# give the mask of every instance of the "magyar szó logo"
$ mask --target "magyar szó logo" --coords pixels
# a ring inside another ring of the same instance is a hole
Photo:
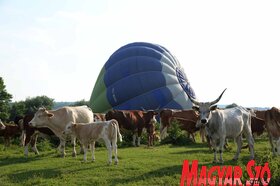
[[[262,166],[255,165],[255,161],[253,159],[247,163],[246,170],[244,170],[239,166],[229,166],[231,165],[223,166],[214,166],[212,167],[202,166],[198,175],[198,160],[193,160],[190,169],[188,160],[184,160],[182,171],[180,186],[202,186],[200,185],[206,186],[210,185],[211,186],[217,185],[221,186],[225,185],[236,186],[246,185],[247,186],[257,186],[261,185],[265,186],[269,184],[271,178],[271,174],[270,169],[268,163],[266,163]],[[249,180],[245,180],[243,184],[241,179],[244,171],[248,173]]]

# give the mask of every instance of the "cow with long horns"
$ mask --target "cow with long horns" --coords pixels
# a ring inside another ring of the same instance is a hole
[[[251,118],[250,112],[244,108],[239,106],[222,110],[218,109],[216,103],[218,103],[226,89],[225,89],[217,99],[211,102],[199,102],[195,99],[188,95],[189,98],[192,102],[194,104],[193,109],[199,112],[199,119],[196,125],[198,127],[205,126],[207,132],[210,137],[214,150],[214,160],[213,162],[217,163],[217,146],[218,144],[220,157],[219,162],[223,164],[223,156],[222,158],[224,144],[226,138],[234,138],[237,144],[237,151],[233,159],[234,160],[238,160],[242,145],[242,132],[246,135],[247,139],[250,149],[250,158],[254,160],[254,142],[251,131],[251,121],[250,116]]]

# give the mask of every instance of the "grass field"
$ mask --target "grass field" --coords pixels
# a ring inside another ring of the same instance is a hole
[[[212,165],[213,155],[206,145],[201,143],[192,144],[185,146],[159,145],[152,148],[148,148],[144,145],[137,147],[133,147],[119,148],[118,152],[119,158],[119,165],[107,166],[107,150],[103,147],[96,148],[96,162],[81,163],[83,156],[79,154],[76,159],[71,157],[71,150],[69,146],[67,149],[67,154],[66,158],[60,158],[55,149],[51,148],[46,141],[42,141],[39,145],[40,155],[35,156],[32,152],[27,159],[23,155],[23,148],[13,145],[7,149],[2,151],[4,145],[0,144],[0,186],[17,185],[100,185],[104,186],[117,185],[125,185],[129,186],[138,185],[179,185],[181,176],[183,160],[199,160],[199,166],[205,165],[211,167]],[[280,185],[280,157],[272,157],[269,146],[268,141],[264,139],[257,139],[255,144],[256,150],[256,163],[264,166],[264,162],[268,162],[272,173],[272,179],[270,185]],[[244,172],[246,164],[249,160],[249,153],[247,149],[243,149],[240,158],[237,162],[231,161],[235,151],[235,144],[229,143],[232,149],[224,152],[224,165],[241,165]],[[246,173],[243,178],[247,181]],[[90,152],[87,159],[90,160]]]

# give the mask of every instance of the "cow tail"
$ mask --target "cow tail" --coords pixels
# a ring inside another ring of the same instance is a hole
[[[118,120],[115,120],[116,128],[118,137],[119,137],[120,142],[122,142],[122,135],[120,133],[119,125],[117,121]]]

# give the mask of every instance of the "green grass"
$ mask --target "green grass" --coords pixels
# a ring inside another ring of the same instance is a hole
[[[0,186],[16,185],[100,185],[104,186],[123,185],[131,186],[136,185],[179,185],[181,176],[183,160],[199,160],[199,166],[205,165],[212,167],[213,154],[206,145],[199,143],[182,146],[161,145],[150,148],[145,147],[147,146],[120,148],[118,149],[119,165],[107,166],[107,150],[103,147],[97,147],[95,156],[97,161],[90,163],[90,153],[88,153],[88,163],[82,163],[83,156],[79,154],[76,159],[71,157],[71,150],[69,146],[67,149],[67,154],[65,158],[60,158],[55,149],[48,148],[45,150],[41,146],[40,155],[30,153],[28,158],[23,157],[23,148],[13,145],[7,149],[0,151]],[[279,185],[280,171],[280,157],[272,157],[267,139],[257,139],[255,144],[256,158],[257,165],[264,165],[264,162],[269,162],[272,174],[272,178],[271,185]],[[246,165],[249,160],[249,153],[247,149],[243,149],[241,153],[240,158],[237,162],[231,161],[236,149],[234,144],[230,143],[232,149],[224,152],[224,156],[225,165],[241,165],[244,173]],[[4,149],[2,143],[0,149]]]

